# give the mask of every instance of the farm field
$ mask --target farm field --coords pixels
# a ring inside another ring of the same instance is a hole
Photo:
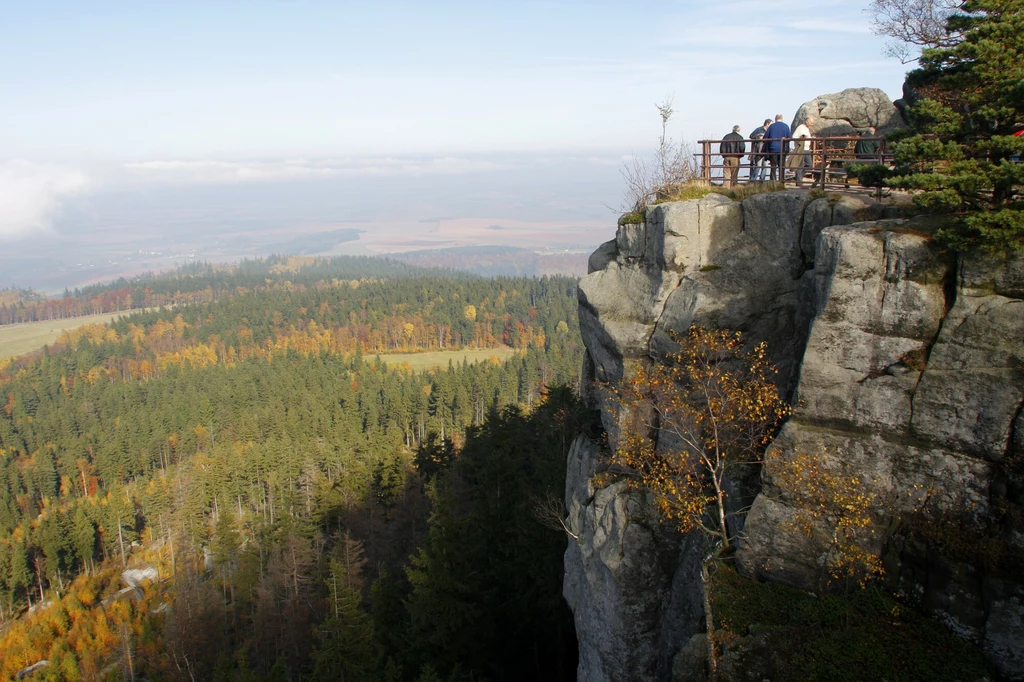
[[[414,370],[420,370],[438,367],[447,367],[449,361],[455,364],[460,364],[465,360],[472,364],[496,358],[503,363],[518,352],[514,348],[503,347],[492,349],[477,349],[394,354],[383,354],[379,356],[382,362],[390,364],[402,364],[406,363]],[[367,356],[367,359],[372,359],[377,356]]]
[[[130,313],[124,312],[118,313],[108,313],[55,320],[11,325],[0,325],[0,360],[41,349],[45,345],[54,343],[63,330],[74,329],[87,324],[106,323]]]

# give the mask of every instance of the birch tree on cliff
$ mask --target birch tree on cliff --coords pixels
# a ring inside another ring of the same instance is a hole
[[[632,427],[624,430],[611,464],[625,472],[630,484],[650,492],[661,517],[685,533],[700,531],[708,540],[701,566],[708,645],[709,672],[712,679],[717,678],[717,654],[710,588],[716,565],[734,551],[736,536],[730,524],[726,493],[727,477],[743,465],[759,463],[779,421],[789,413],[789,406],[781,399],[774,378],[776,371],[768,360],[766,343],[746,348],[740,333],[692,328],[687,335],[676,338],[681,348],[649,368],[641,368],[615,389],[617,404]]]

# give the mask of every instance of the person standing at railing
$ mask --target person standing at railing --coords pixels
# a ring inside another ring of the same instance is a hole
[[[809,125],[813,125],[814,121],[813,117],[808,117],[806,121],[797,126],[792,133],[792,137],[797,139],[794,145],[793,151],[787,162],[788,166],[794,170],[796,187],[801,187],[805,176],[805,168],[812,168],[812,155],[810,145],[811,131]]]
[[[723,158],[724,167],[723,176],[723,184],[730,188],[736,187],[740,162],[746,150],[744,137],[739,133],[740,125],[734,125],[731,133],[726,135],[720,145],[720,153]]]
[[[791,137],[791,131],[782,114],[777,114],[775,122],[770,125],[766,131],[763,144],[767,153],[770,165],[770,177],[772,181],[784,181],[784,169],[782,165],[782,156],[788,149],[788,144],[785,140]]]
[[[878,164],[880,142],[876,139],[865,139],[870,133],[870,131],[861,131],[859,134],[861,139],[857,140],[854,150],[857,159],[863,161],[873,161]]]
[[[772,119],[765,119],[763,124],[750,133],[751,147],[749,158],[750,164],[750,182],[762,182],[766,174],[766,169],[768,162],[768,158],[765,153],[764,144],[761,140],[764,138],[767,129],[772,123]]]

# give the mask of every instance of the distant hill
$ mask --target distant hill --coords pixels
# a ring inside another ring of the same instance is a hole
[[[65,291],[61,297],[45,297],[31,290],[15,289],[0,289],[0,325],[61,319],[188,303],[208,302],[241,293],[283,286],[312,287],[320,283],[338,280],[387,279],[430,276],[449,278],[465,278],[471,275],[435,268],[425,268],[392,259],[364,256],[315,257],[297,256],[272,256],[268,258],[246,259],[234,264],[190,263],[162,273],[146,273],[129,279],[121,278],[108,282]]]
[[[421,250],[389,255],[389,257],[418,267],[440,267],[467,271],[483,276],[536,276],[560,274],[574,276],[586,275],[588,253],[563,252],[541,253],[528,249],[506,246],[467,246],[441,249]]]

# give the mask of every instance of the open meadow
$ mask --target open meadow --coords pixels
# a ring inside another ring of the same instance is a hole
[[[41,349],[44,345],[53,344],[64,330],[74,329],[87,324],[107,323],[129,313],[121,312],[119,313],[109,313],[29,323],[0,326],[0,360]]]
[[[446,367],[450,361],[455,364],[459,365],[465,360],[472,364],[487,361],[493,358],[500,362],[504,362],[517,353],[516,349],[505,347],[490,349],[476,349],[395,354],[383,354],[379,356],[380,360],[388,364],[397,365],[407,364],[410,368],[416,371],[438,367]]]

